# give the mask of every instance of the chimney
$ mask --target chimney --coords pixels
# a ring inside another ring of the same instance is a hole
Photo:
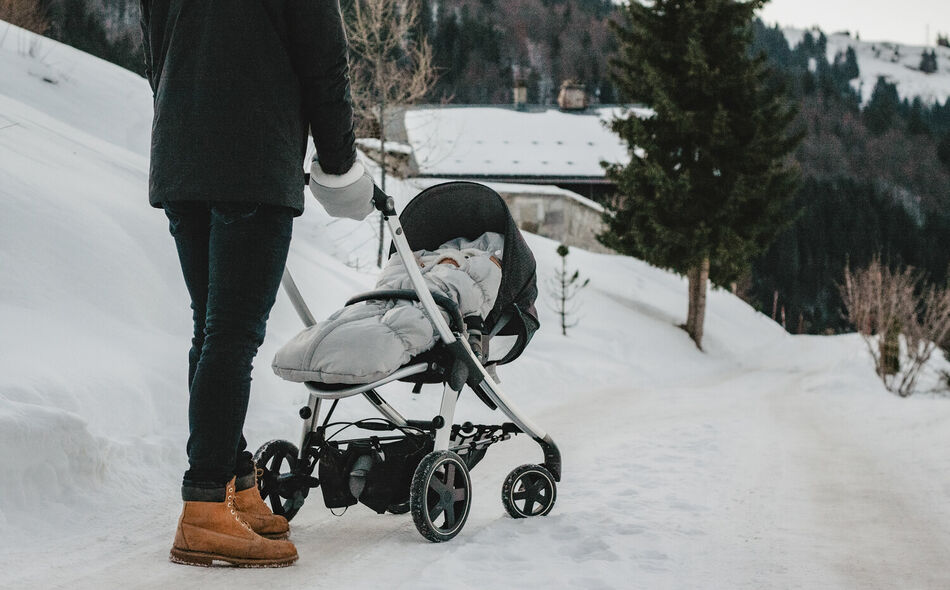
[[[514,83],[513,92],[513,98],[514,106],[519,110],[525,109],[527,102],[527,86],[526,81],[522,78],[516,78]]]
[[[588,105],[588,99],[585,87],[584,85],[572,80],[564,80],[561,85],[557,100],[559,108],[564,111],[581,111],[586,109]]]

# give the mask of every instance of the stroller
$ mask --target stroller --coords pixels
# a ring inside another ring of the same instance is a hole
[[[471,507],[471,469],[483,459],[489,446],[523,433],[532,437],[543,451],[543,463],[521,465],[510,472],[502,486],[502,504],[514,519],[545,515],[552,511],[561,474],[560,452],[550,436],[515,407],[493,378],[494,366],[515,361],[539,326],[533,303],[537,295],[535,261],[501,196],[486,186],[468,182],[450,182],[427,188],[412,200],[397,219],[393,200],[377,188],[372,201],[385,218],[394,241],[389,255],[398,254],[407,270],[414,289],[369,291],[349,299],[347,306],[370,300],[406,300],[419,302],[439,335],[435,346],[382,379],[359,385],[306,382],[310,400],[298,413],[304,422],[300,446],[278,439],[261,445],[254,457],[259,469],[259,492],[276,513],[292,520],[312,490],[320,486],[327,508],[345,508],[360,502],[380,513],[410,513],[421,536],[433,542],[449,541],[463,529]],[[429,291],[415,262],[413,250],[434,250],[449,240],[461,237],[472,239],[489,230],[504,235],[502,278],[496,303],[481,325],[461,316],[457,304],[449,297]],[[407,419],[385,401],[377,389],[396,380],[413,383],[413,393],[419,393],[425,384],[444,384],[439,414],[427,420]],[[455,403],[466,385],[492,410],[500,410],[511,421],[498,424],[455,423]],[[356,396],[365,397],[382,416],[351,422],[331,422],[339,400]],[[281,282],[300,318],[308,328],[316,322],[287,270]],[[500,360],[487,360],[490,339],[497,335],[517,336],[514,346]],[[361,438],[339,439],[340,432],[351,427],[372,433]],[[330,402],[325,416],[321,419],[324,402]],[[450,317],[447,323],[439,311],[440,307]]]

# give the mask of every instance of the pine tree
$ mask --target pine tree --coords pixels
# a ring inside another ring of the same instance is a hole
[[[938,144],[937,153],[939,161],[944,165],[946,169],[950,172],[950,132],[947,132]]]
[[[926,109],[920,97],[915,97],[909,108],[907,119],[907,131],[912,135],[930,135],[930,129],[925,118],[925,113]]]
[[[919,69],[923,72],[928,74],[937,73],[938,67],[936,51],[932,50],[929,52],[925,49],[922,54]]]
[[[846,52],[841,72],[845,79],[850,81],[859,77],[860,73],[855,51],[853,47],[849,46]]]
[[[795,115],[785,101],[782,90],[771,83],[764,56],[749,55],[752,17],[765,0],[656,0],[649,5],[630,1],[622,11],[623,22],[612,27],[620,40],[620,55],[612,61],[613,74],[624,97],[651,106],[656,115],[642,120],[631,113],[614,121],[612,127],[630,147],[631,163],[606,165],[608,175],[621,193],[608,205],[602,242],[620,252],[640,257],[651,263],[687,275],[689,282],[689,306],[686,330],[700,349],[702,344],[707,280],[722,285],[735,281],[747,270],[751,258],[763,250],[791,220],[787,211],[797,179],[787,159],[802,137],[787,130]]]
[[[873,134],[880,135],[891,128],[900,108],[900,101],[896,86],[880,76],[873,91],[872,96],[864,112],[865,123]]]

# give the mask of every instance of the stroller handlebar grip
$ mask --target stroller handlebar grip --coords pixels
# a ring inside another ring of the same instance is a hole
[[[386,216],[395,216],[396,214],[393,198],[389,196],[377,186],[374,183],[374,193],[372,198],[375,208]]]

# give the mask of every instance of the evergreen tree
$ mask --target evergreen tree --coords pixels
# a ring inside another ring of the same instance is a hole
[[[910,134],[915,135],[930,135],[930,128],[925,119],[925,108],[920,97],[915,97],[909,108],[907,119],[907,129]]]
[[[790,221],[786,205],[793,193],[797,175],[788,167],[788,157],[802,137],[787,131],[794,115],[770,79],[764,56],[749,56],[752,17],[765,0],[656,0],[647,6],[634,1],[622,8],[623,23],[612,26],[620,40],[620,55],[612,61],[613,74],[623,94],[654,109],[656,115],[642,120],[631,113],[614,121],[612,128],[628,145],[632,161],[627,165],[607,165],[607,173],[621,193],[608,205],[602,242],[615,249],[687,275],[690,287],[689,309],[686,330],[700,348],[702,341],[707,280],[723,285],[737,280],[747,269],[751,258],[762,251]]]
[[[816,47],[814,38],[810,31],[806,31],[800,44],[796,49],[799,50],[805,56],[806,60],[815,56]]]
[[[929,74],[935,73],[938,69],[936,50],[932,50],[929,52],[925,49],[922,54],[921,60],[919,68],[922,72]]]
[[[860,76],[860,72],[854,48],[849,46],[845,54],[844,60],[841,66],[841,73],[844,78],[849,81],[857,78]]]
[[[816,43],[816,50],[815,57],[821,61],[827,61],[827,37],[824,32],[819,32],[819,37]]]
[[[869,130],[876,135],[880,135],[890,129],[900,109],[900,101],[896,86],[880,76],[873,91],[872,96],[864,112],[864,118]]]
[[[948,171],[950,171],[950,132],[947,132],[943,137],[938,145],[937,153],[939,161],[945,166]]]
[[[782,69],[789,69],[793,63],[793,56],[783,30],[777,24],[770,28],[765,25],[758,17],[753,23],[753,33],[752,54],[765,53],[772,65]]]

